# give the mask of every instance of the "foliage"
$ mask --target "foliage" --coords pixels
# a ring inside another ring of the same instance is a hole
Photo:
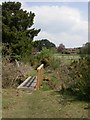
[[[61,62],[60,58],[52,57],[52,58],[50,62],[50,67],[54,70],[57,68],[59,68],[61,64]]]
[[[47,81],[42,81],[42,84],[40,88],[41,91],[47,91],[51,90],[50,86],[49,86]]]
[[[73,62],[71,66],[71,72],[72,70],[71,75],[71,76],[73,80],[73,84],[69,87],[69,91],[70,89],[73,93],[74,94],[80,99],[90,100],[89,90],[90,88],[90,69],[89,65],[90,61],[89,62],[87,58],[80,58],[82,59],[78,59],[80,60],[78,61]]]
[[[52,51],[50,49],[44,48],[43,48],[41,52],[37,55],[37,59],[39,64],[44,64],[45,67],[51,64],[50,63],[50,62],[52,58]]]
[[[90,42],[88,42],[84,45],[83,46],[80,50],[80,52],[81,56],[85,56],[90,54]]]
[[[6,57],[4,58],[2,58],[2,62],[3,60],[2,65],[2,79],[3,77],[2,83],[2,87],[5,88],[11,88],[9,87],[14,88],[15,88],[20,84],[29,76],[30,76],[31,72],[30,74],[31,68],[32,67],[28,64],[25,64],[20,62],[20,64],[18,61],[19,65],[19,68],[16,63],[16,62],[10,62],[10,58]]]
[[[74,61],[71,65],[71,69],[72,67],[71,72],[72,70],[71,74],[72,74],[71,76],[74,82],[73,83],[70,87],[70,88],[74,94],[75,94],[81,99],[90,100],[89,90],[90,88],[90,54],[89,56],[90,52],[90,42],[89,42],[84,45],[83,46],[80,50],[80,54],[81,58],[80,57],[79,61]]]
[[[65,45],[61,44],[60,44],[57,50],[58,52],[63,53],[65,49]]]
[[[41,48],[45,48],[44,47],[48,49],[55,48],[56,48],[55,44],[46,39],[41,39],[43,40],[34,41],[34,47],[38,50],[36,51],[41,51],[43,49]]]
[[[40,29],[38,29],[38,30],[34,28],[30,29],[34,23],[33,23],[35,15],[35,14],[30,11],[30,12],[25,11],[22,9],[21,8],[21,3],[19,2],[6,2],[2,3],[2,37],[3,47],[4,45],[3,50],[3,55],[7,55],[10,54],[8,55],[13,56],[20,55],[22,57],[28,56],[27,57],[31,54],[32,48],[32,43],[34,36],[38,36],[37,35],[40,31]]]

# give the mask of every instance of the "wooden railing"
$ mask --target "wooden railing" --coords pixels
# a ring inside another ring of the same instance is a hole
[[[44,64],[41,64],[37,69],[37,74],[36,78],[37,80],[36,89],[39,90],[41,83],[43,79],[44,69]]]

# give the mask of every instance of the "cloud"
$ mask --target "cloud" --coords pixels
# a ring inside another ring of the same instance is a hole
[[[37,40],[45,38],[53,42],[57,45],[59,45],[61,43],[65,44],[66,47],[76,47],[81,46],[88,41],[88,21],[84,20],[82,15],[80,9],[74,8],[66,5],[60,6],[56,5],[55,7],[54,3],[52,6],[47,5],[37,6],[31,6],[29,2],[27,5],[26,0],[24,3],[24,0],[21,0],[22,4],[22,8],[28,11],[33,11],[35,14],[36,15],[34,21],[34,26],[31,26],[37,28],[41,28],[41,32],[39,33],[37,37],[35,37],[35,40]],[[69,2],[64,0],[64,1],[61,2]],[[15,0],[17,1],[19,0]],[[85,0],[81,0],[83,1]]]
[[[39,33],[38,40],[47,38],[49,40],[54,43],[58,46],[60,43],[63,43],[65,46],[70,48],[71,47],[78,47],[82,46],[82,44],[86,43],[86,39],[84,39],[86,37],[82,38],[84,37],[77,34],[71,34],[64,32],[58,33],[56,34],[48,33],[44,31],[43,31]],[[34,38],[37,39],[37,37]],[[82,41],[83,40],[83,43]]]
[[[89,2],[89,0],[0,0],[0,2],[5,1],[3,2],[8,1],[14,1],[27,2]]]
[[[73,9],[63,6],[62,7],[56,6],[43,6],[41,7],[31,7],[31,9],[34,13],[35,12],[36,15],[35,20],[35,25],[40,26],[42,26],[43,31],[44,30],[48,30],[50,33],[50,31],[55,32],[59,32],[59,30],[69,31],[73,25],[74,26],[76,23],[77,25],[79,21],[80,23],[80,15],[78,10]]]
[[[53,42],[57,45],[61,43],[63,43],[67,46],[65,47],[72,47],[83,46],[81,45],[88,41],[88,21],[83,20],[79,10],[78,9],[66,6],[35,6],[33,7],[27,8],[28,11],[30,11],[30,10],[34,12],[36,16],[35,17],[35,22],[34,27],[37,28],[41,28],[42,31],[41,32],[38,36],[39,37],[35,37],[35,39],[39,39],[46,38]]]

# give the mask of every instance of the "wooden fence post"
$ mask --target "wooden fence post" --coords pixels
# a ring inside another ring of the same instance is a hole
[[[37,69],[37,75],[36,79],[37,79],[36,89],[39,90],[39,88],[43,79],[44,70],[43,66],[44,68],[44,64],[41,64]]]

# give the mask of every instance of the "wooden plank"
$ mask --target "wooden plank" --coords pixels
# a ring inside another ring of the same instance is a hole
[[[43,79],[44,67],[43,69],[44,65],[45,64],[41,64],[37,69],[37,82],[36,89],[39,90],[39,88]]]
[[[38,70],[42,69],[44,66],[44,64],[42,64],[36,69]]]
[[[27,82],[28,82],[31,77],[32,76],[29,77],[21,84],[16,88],[20,88],[24,86],[23,85]]]

